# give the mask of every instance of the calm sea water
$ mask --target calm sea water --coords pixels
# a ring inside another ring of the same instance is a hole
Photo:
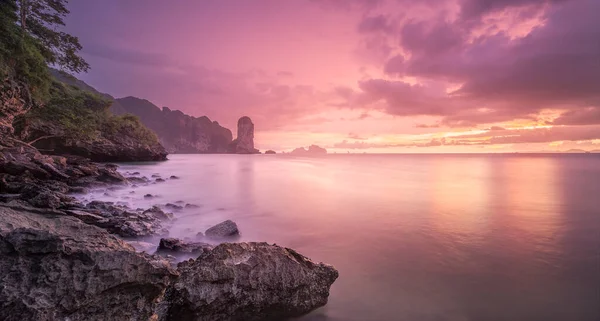
[[[237,221],[244,241],[265,241],[293,248],[315,260],[333,264],[341,275],[332,287],[329,304],[300,320],[356,321],[369,320],[450,320],[454,321],[505,320],[550,320],[600,321],[600,155],[330,155],[314,158],[301,158],[283,155],[171,155],[169,161],[155,164],[122,164],[121,171],[138,171],[147,176],[158,172],[164,177],[177,174],[181,179],[153,185],[110,192],[109,196],[94,194],[86,197],[126,201],[141,207],[180,200],[200,205],[199,209],[179,213],[170,235],[177,237],[190,236],[226,219]],[[145,193],[158,194],[160,198],[143,200]]]

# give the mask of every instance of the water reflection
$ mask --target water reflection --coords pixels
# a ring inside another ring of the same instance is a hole
[[[179,200],[203,205],[197,212],[182,214],[171,234],[177,237],[187,236],[186,228],[200,231],[227,218],[236,221],[242,232],[242,241],[266,241],[292,247],[316,260],[335,264],[341,275],[332,288],[329,304],[301,320],[426,320],[600,320],[600,291],[600,211],[600,159],[594,156],[584,157],[509,155],[333,155],[317,158],[298,158],[280,155],[261,156],[215,155],[172,155],[171,161],[151,166],[127,165],[124,170],[139,171],[146,174],[158,171],[167,175],[177,175],[183,179],[137,188],[132,206],[151,205],[140,197],[145,193],[160,194],[159,202]],[[130,194],[125,190],[115,192],[112,198]]]

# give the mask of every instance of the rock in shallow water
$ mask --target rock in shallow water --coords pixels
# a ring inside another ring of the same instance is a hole
[[[279,320],[304,314],[327,303],[330,285],[338,278],[338,271],[331,266],[321,263],[317,264],[293,250],[265,243],[224,243],[196,259],[183,262],[177,266],[181,276],[168,288],[158,314],[161,321],[178,320],[182,321],[237,320],[251,321],[260,320]]]
[[[203,253],[211,250],[214,246],[210,244],[206,243],[198,242],[186,242],[176,238],[161,238],[157,251],[160,252],[169,252],[192,253]]]
[[[232,220],[227,220],[214,226],[205,231],[205,235],[210,238],[217,239],[229,238],[239,236],[239,231],[237,225]]]
[[[131,247],[99,228],[88,225],[75,218],[50,214],[41,215],[0,206],[0,285],[0,320],[10,321],[35,320],[45,321],[56,320],[147,320],[152,316],[156,301],[167,286],[177,275],[167,262],[157,257],[135,252]]]

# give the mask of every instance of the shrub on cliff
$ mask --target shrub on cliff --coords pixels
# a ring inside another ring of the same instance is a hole
[[[158,144],[158,140],[155,134],[144,126],[137,117],[129,114],[119,116],[115,116],[107,110],[111,106],[111,101],[94,93],[77,88],[54,80],[50,89],[50,99],[43,107],[35,108],[25,115],[18,122],[17,127],[20,133],[28,131],[29,127],[41,129],[42,125],[46,127],[57,127],[53,129],[47,129],[45,133],[30,133],[32,139],[36,139],[46,136],[57,136],[72,137],[84,141],[93,141],[101,138],[114,139],[121,137],[128,137],[148,145]]]

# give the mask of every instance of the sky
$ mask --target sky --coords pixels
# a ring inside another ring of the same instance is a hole
[[[235,132],[237,118],[249,115],[255,124],[255,146],[262,150],[286,151],[316,143],[332,152],[403,153],[563,151],[571,149],[600,150],[600,0],[218,0],[190,1],[77,0],[69,3],[66,31],[78,37],[83,46],[82,55],[91,65],[90,72],[77,76],[99,90],[117,97],[134,96],[196,116],[207,116]]]

